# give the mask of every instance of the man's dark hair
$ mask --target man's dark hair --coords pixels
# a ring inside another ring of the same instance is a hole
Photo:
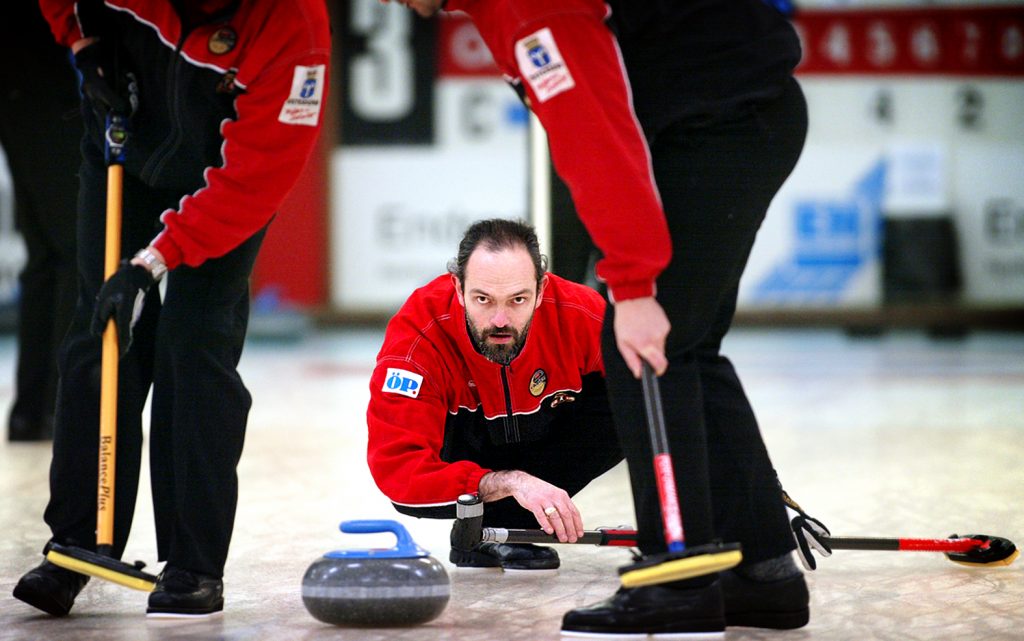
[[[547,269],[547,257],[540,253],[538,238],[533,227],[523,221],[503,219],[488,219],[475,222],[466,231],[460,243],[457,256],[448,262],[448,271],[457,277],[464,287],[466,266],[470,256],[481,244],[488,250],[493,252],[520,247],[526,248],[534,265],[538,286]]]

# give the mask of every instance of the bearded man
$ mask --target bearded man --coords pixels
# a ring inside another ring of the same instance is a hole
[[[547,273],[534,229],[521,222],[496,219],[475,222],[466,232],[447,273],[414,292],[389,323],[370,383],[371,398],[368,409],[368,464],[375,481],[399,512],[421,518],[455,518],[458,496],[476,493],[485,504],[484,527],[539,528],[565,542],[574,542],[583,532],[583,519],[571,496],[623,459],[608,406],[600,344],[605,302],[594,290]],[[460,567],[492,567],[510,570],[550,570],[559,567],[558,554],[550,548],[527,544],[480,543],[470,551],[452,548],[450,560]]]

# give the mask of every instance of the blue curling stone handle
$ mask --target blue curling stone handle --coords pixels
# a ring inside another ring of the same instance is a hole
[[[347,559],[420,558],[429,556],[428,551],[422,548],[415,543],[404,526],[396,521],[392,520],[350,520],[341,522],[339,528],[343,533],[358,534],[367,534],[389,532],[396,536],[396,546],[391,548],[383,548],[336,550],[324,554],[326,558]]]

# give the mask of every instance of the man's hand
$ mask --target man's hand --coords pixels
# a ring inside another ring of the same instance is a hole
[[[141,314],[146,294],[155,281],[150,272],[143,266],[122,261],[118,270],[103,285],[97,297],[95,309],[90,329],[94,335],[102,335],[108,321],[112,316],[116,324],[120,356],[124,357],[130,348],[132,341],[132,331]]]
[[[614,306],[614,330],[617,346],[628,367],[636,378],[641,378],[642,366],[641,359],[648,362],[657,375],[663,374],[667,368],[668,364],[665,354],[665,344],[671,325],[662,307],[652,296],[616,302]]]
[[[794,537],[797,543],[800,561],[808,571],[816,570],[816,560],[812,553],[812,548],[825,557],[831,556],[831,549],[822,537],[830,536],[830,532],[826,526],[818,520],[806,514],[800,506],[780,487]]]
[[[107,112],[113,112],[125,116],[132,116],[138,105],[137,89],[134,78],[131,74],[123,74],[121,78],[114,77],[113,64],[105,46],[96,37],[78,41],[73,48],[75,63],[82,77],[82,90],[90,99],[94,108],[99,111],[99,115],[105,117]]]
[[[532,512],[543,530],[548,534],[555,534],[559,541],[573,543],[584,533],[581,515],[569,496],[564,490],[524,472],[516,470],[489,472],[481,478],[479,485],[479,495],[484,502],[491,502],[511,496],[524,508]]]

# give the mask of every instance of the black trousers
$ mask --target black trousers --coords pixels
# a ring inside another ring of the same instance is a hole
[[[806,104],[798,84],[793,80],[778,99],[749,111],[701,127],[681,126],[671,128],[656,138],[651,147],[655,177],[662,197],[673,244],[673,261],[657,280],[657,297],[672,325],[667,344],[668,370],[660,379],[667,428],[688,547],[718,539],[742,544],[745,562],[758,562],[795,549],[772,466],[754,414],[734,367],[719,350],[735,313],[738,283],[768,205],[796,163],[804,142],[807,125]],[[614,308],[608,307],[603,344],[611,403],[630,473],[642,551],[648,555],[666,550],[640,382],[632,377],[616,347],[613,334]]]
[[[56,349],[69,325],[75,302],[75,200],[78,189],[79,141],[82,135],[82,122],[78,114],[79,96],[74,72],[66,50],[55,44],[36,7],[17,12],[31,21],[20,38],[13,33],[5,33],[0,49],[4,54],[17,55],[21,61],[0,71],[0,145],[4,149],[14,184],[16,223],[27,248],[27,261],[19,275],[20,292],[18,308],[16,395],[11,411],[11,423],[24,423],[45,437],[54,414],[57,374]],[[3,27],[4,32],[18,29],[13,24]]]
[[[265,230],[260,231],[231,252],[194,268],[183,265],[168,273],[163,301],[156,286],[150,289],[129,353],[120,361],[119,372],[114,548],[118,557],[123,552],[134,513],[142,451],[142,411],[151,386],[150,465],[159,559],[177,567],[221,577],[233,529],[238,490],[236,468],[241,455],[251,398],[237,371],[248,322],[250,276]],[[83,144],[78,230],[78,299],[72,324],[59,352],[60,379],[50,484],[51,498],[44,515],[56,542],[89,548],[95,545],[101,339],[89,333],[95,298],[103,280],[106,174],[101,151],[88,137]],[[122,252],[127,256],[147,245],[161,227],[158,217],[165,209],[176,207],[182,194],[152,189],[126,173],[124,183]]]

